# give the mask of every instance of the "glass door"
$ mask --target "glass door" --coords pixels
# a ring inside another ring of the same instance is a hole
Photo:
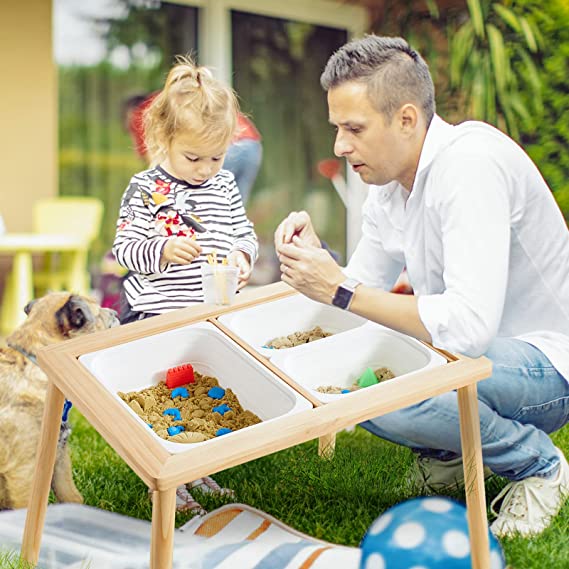
[[[238,11],[231,11],[232,37],[232,61],[234,86],[240,98],[243,111],[251,117],[263,137],[263,162],[247,208],[250,216],[254,221],[265,252],[273,263],[271,278],[278,278],[278,264],[276,275],[272,247],[273,233],[278,222],[291,210],[307,209],[313,217],[320,234],[342,257],[345,253],[346,216],[344,207],[329,181],[318,172],[319,162],[333,156],[334,131],[328,122],[326,95],[319,83],[319,77],[330,55],[348,40],[346,30]],[[262,267],[267,273],[271,273],[271,267]]]

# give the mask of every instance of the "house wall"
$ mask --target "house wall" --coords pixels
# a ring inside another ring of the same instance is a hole
[[[0,211],[9,232],[31,231],[31,206],[37,198],[57,195],[57,96],[56,71],[52,48],[52,0],[27,0],[23,2],[9,2],[2,5],[0,23],[0,75],[2,87],[0,93],[0,168],[2,176]]]

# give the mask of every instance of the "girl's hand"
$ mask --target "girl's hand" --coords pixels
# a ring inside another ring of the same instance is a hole
[[[188,237],[170,237],[167,241],[163,249],[160,261],[162,265],[169,263],[174,263],[182,265],[190,264],[193,261],[200,255],[202,249],[195,239]]]
[[[239,290],[245,286],[250,278],[252,271],[249,256],[245,253],[241,251],[237,250],[238,251],[233,251],[228,255],[227,259],[230,266],[234,266],[239,268],[238,281],[238,285],[237,290]]]

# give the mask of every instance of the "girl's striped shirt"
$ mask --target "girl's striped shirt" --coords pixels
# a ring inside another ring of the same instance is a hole
[[[132,272],[124,284],[126,297],[133,311],[145,313],[163,313],[203,301],[201,266],[206,260],[207,255],[216,250],[218,262],[236,249],[248,254],[252,266],[258,255],[258,241],[251,222],[247,217],[233,173],[223,170],[200,186],[194,186],[172,176],[158,166],[134,175],[122,198],[113,251],[118,262]],[[167,239],[176,236],[195,236],[202,249],[200,256],[188,265],[170,263],[160,267],[160,257]],[[208,230],[204,234],[193,230],[191,221],[197,221]]]

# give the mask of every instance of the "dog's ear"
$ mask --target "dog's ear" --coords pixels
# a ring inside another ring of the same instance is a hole
[[[24,311],[26,315],[29,315],[33,306],[37,301],[37,299],[32,299],[34,300],[29,301],[24,308]]]
[[[94,321],[94,317],[88,304],[80,297],[75,295],[71,295],[68,300],[55,314],[57,324],[61,332],[64,336],[68,335],[70,331],[79,329]]]

